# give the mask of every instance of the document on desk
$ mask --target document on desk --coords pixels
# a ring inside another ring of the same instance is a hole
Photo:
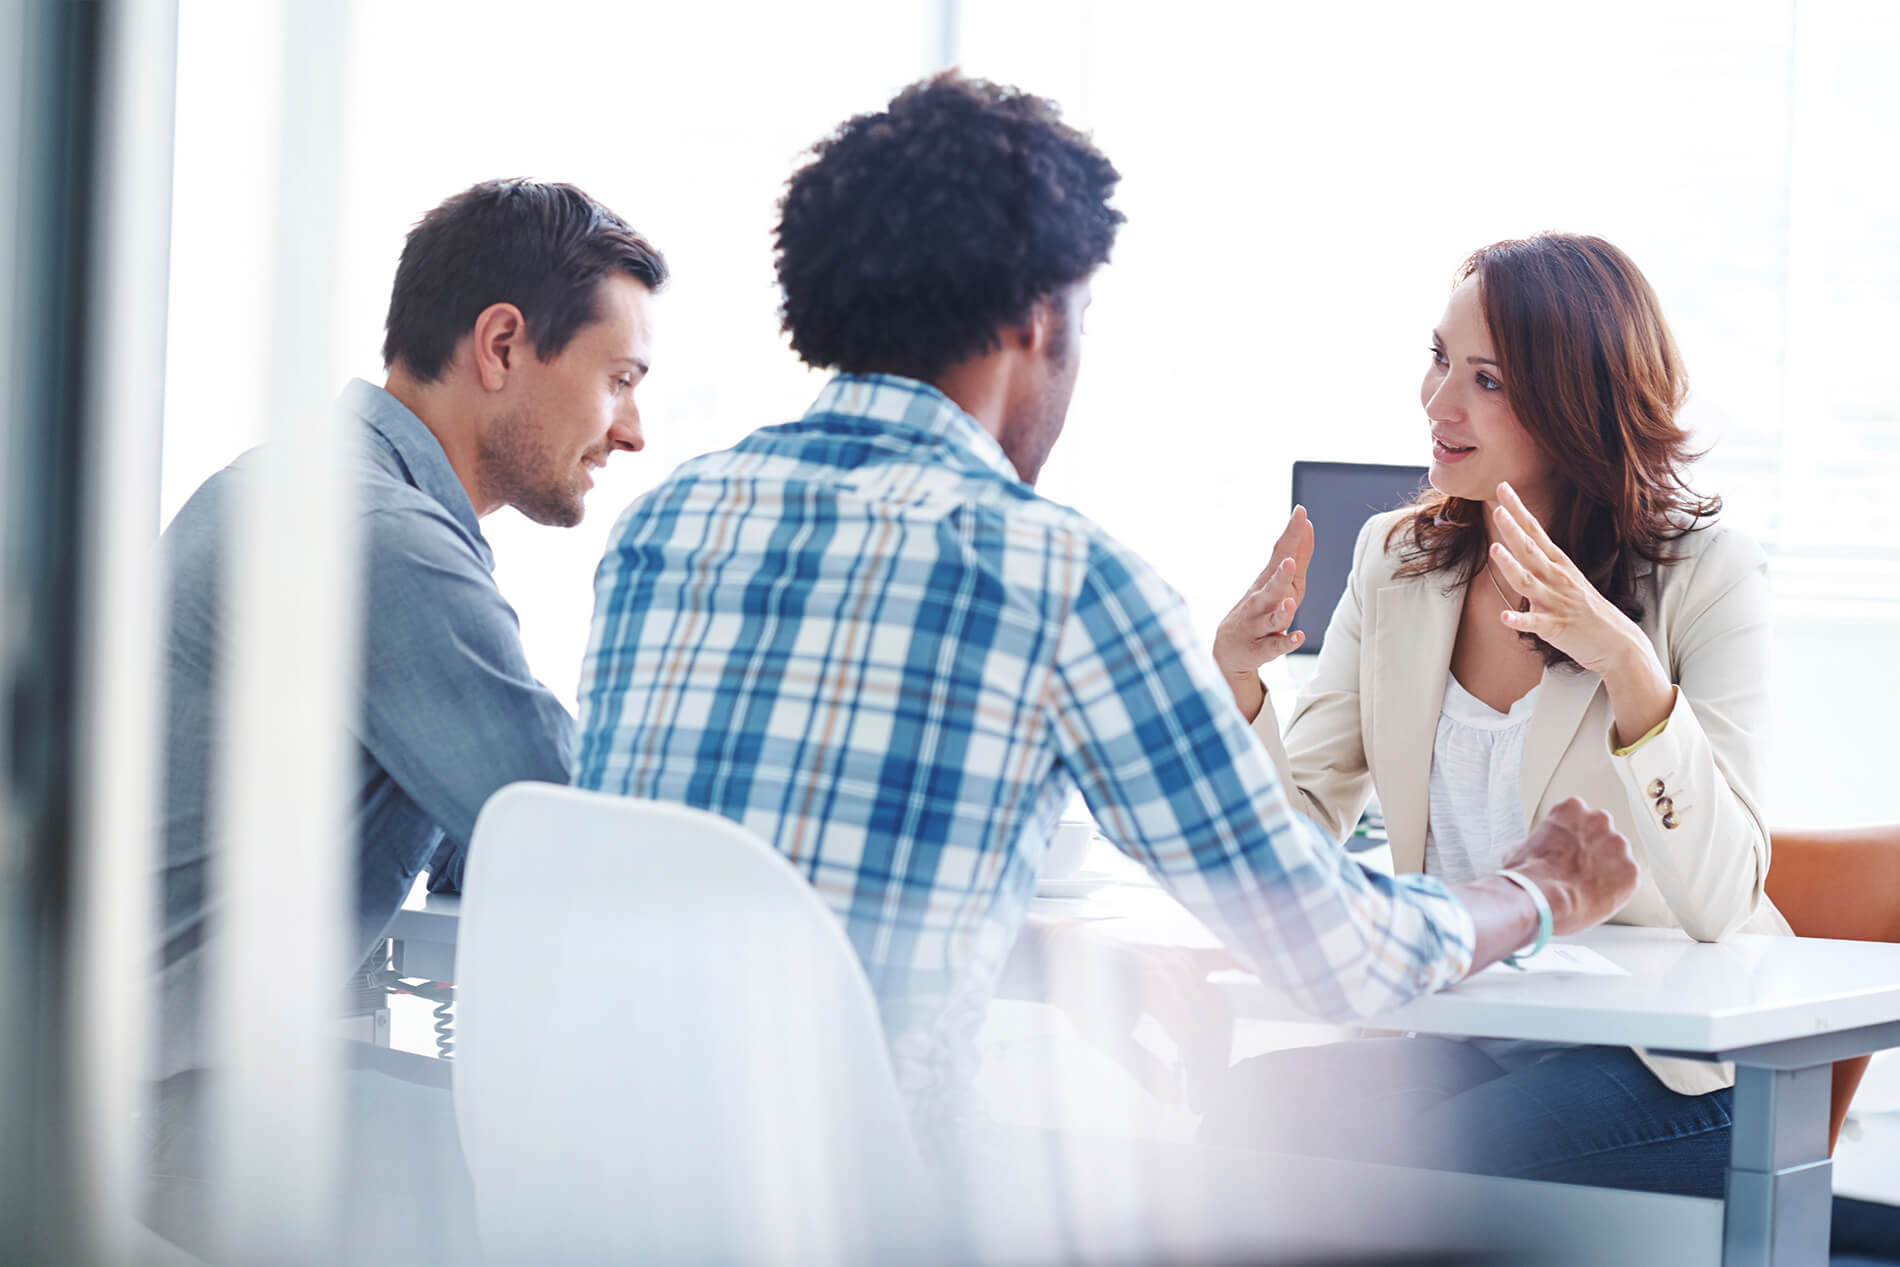
[[[1580,945],[1551,943],[1535,955],[1518,959],[1515,965],[1499,962],[1486,969],[1485,974],[1508,976],[1524,973],[1562,973],[1588,975],[1629,975],[1628,971],[1598,952]]]

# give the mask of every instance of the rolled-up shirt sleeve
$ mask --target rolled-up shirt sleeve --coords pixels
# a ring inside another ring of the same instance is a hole
[[[518,617],[497,588],[484,560],[445,515],[435,520],[432,511],[374,510],[365,516],[366,630],[361,741],[372,757],[443,831],[444,839],[429,862],[433,891],[459,891],[467,843],[481,806],[498,788],[523,779],[567,783],[575,757],[575,723],[564,707],[532,674],[521,645]]]
[[[1437,879],[1393,876],[1359,866],[1326,832],[1290,807],[1271,758],[1232,704],[1177,595],[1138,559],[1112,544],[1094,546],[1061,635],[1046,708],[1059,755],[1109,839],[1138,860],[1268,982],[1314,1016],[1335,1020],[1371,1016],[1458,980],[1469,970],[1475,942],[1471,916]]]

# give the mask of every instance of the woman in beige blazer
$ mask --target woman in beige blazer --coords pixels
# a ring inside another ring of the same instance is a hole
[[[1764,892],[1770,845],[1762,811],[1769,751],[1769,595],[1762,551],[1716,517],[1720,499],[1695,497],[1684,480],[1690,445],[1674,417],[1686,390],[1677,354],[1650,287],[1624,253],[1598,238],[1547,234],[1483,248],[1468,260],[1434,335],[1421,395],[1430,434],[1432,489],[1414,506],[1373,519],[1359,535],[1351,577],[1282,740],[1256,669],[1299,643],[1286,630],[1302,594],[1313,529],[1297,510],[1267,569],[1220,627],[1214,651],[1241,708],[1273,755],[1294,805],[1343,840],[1376,790],[1397,868],[1458,882],[1498,869],[1511,843],[1569,796],[1608,811],[1636,851],[1643,876],[1617,922],[1680,929],[1703,941],[1737,931],[1788,933]],[[1731,1069],[1608,1048],[1415,1038],[1371,1039],[1278,1053],[1238,1066],[1202,1129],[1211,1140],[1490,1173],[1720,1196],[1727,1152]]]

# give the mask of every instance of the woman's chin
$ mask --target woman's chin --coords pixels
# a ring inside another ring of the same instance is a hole
[[[1448,497],[1466,500],[1485,500],[1486,491],[1482,480],[1472,478],[1470,473],[1462,469],[1433,460],[1429,467],[1428,478],[1430,485],[1438,492]]]

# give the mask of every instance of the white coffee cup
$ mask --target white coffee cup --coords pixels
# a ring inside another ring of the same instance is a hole
[[[1069,877],[1081,868],[1095,833],[1095,825],[1089,821],[1064,820],[1058,824],[1047,848],[1039,873],[1044,879],[1060,879]]]

